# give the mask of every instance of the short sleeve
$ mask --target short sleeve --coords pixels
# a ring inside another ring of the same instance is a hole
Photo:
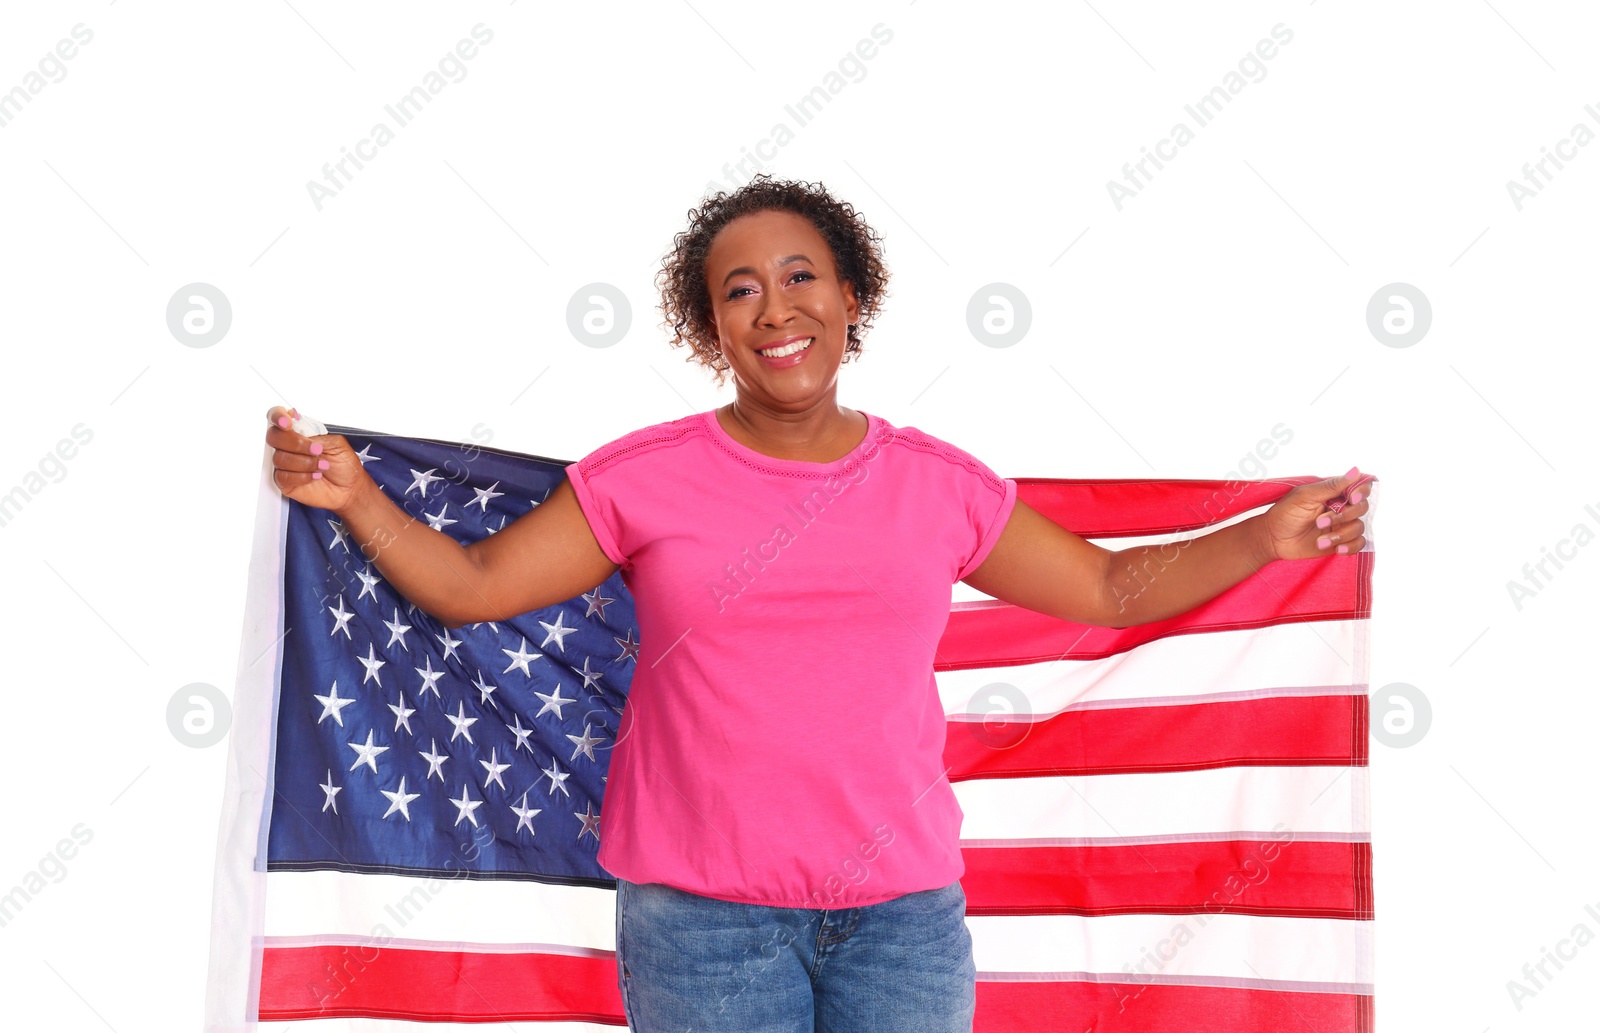
[[[630,565],[619,544],[620,536],[619,511],[615,500],[609,497],[604,488],[596,485],[597,478],[592,477],[593,467],[591,456],[565,466],[565,471],[594,537],[607,558],[621,567]]]
[[[970,521],[970,539],[976,543],[972,552],[955,577],[957,581],[964,579],[980,566],[990,553],[1004,529],[1015,506],[1017,498],[1017,485],[1014,479],[998,477],[980,463],[981,474],[967,478],[974,493],[966,508]]]

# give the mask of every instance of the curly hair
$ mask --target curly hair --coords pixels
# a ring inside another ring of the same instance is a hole
[[[861,339],[879,313],[890,276],[881,255],[881,238],[852,206],[833,197],[822,184],[772,179],[767,173],[758,173],[748,184],[731,192],[719,191],[688,212],[689,226],[673,237],[673,245],[656,276],[665,321],[660,325],[672,331],[671,346],[690,346],[686,360],[716,372],[716,385],[722,386],[730,368],[721,353],[713,321],[710,292],[705,279],[705,264],[713,239],[724,226],[740,216],[768,210],[784,210],[809,219],[830,247],[840,279],[852,284],[858,304],[858,320],[849,326],[844,362],[861,353]]]

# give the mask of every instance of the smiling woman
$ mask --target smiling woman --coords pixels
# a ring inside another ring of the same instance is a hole
[[[571,599],[621,570],[641,633],[637,661],[607,775],[595,860],[616,879],[616,962],[626,1015],[632,1030],[900,1030],[971,1033],[977,972],[967,925],[960,838],[963,816],[943,762],[947,725],[934,672],[935,652],[951,616],[951,586],[959,580],[996,599],[1077,623],[1122,627],[1182,614],[1253,573],[1262,563],[1361,549],[1365,500],[1328,511],[1358,472],[1294,488],[1269,511],[1193,540],[1147,584],[1131,581],[1151,546],[1112,553],[1053,523],[1018,499],[1018,485],[954,444],[837,402],[838,372],[860,350],[888,283],[875,234],[858,213],[817,185],[764,178],[705,200],[664,260],[659,280],[673,344],[737,389],[729,405],[628,432],[566,467],[567,479],[531,512],[468,547],[409,517],[382,494],[341,435],[299,435],[285,410],[272,410],[275,483],[296,501],[337,512],[349,536],[398,591],[448,626],[499,620]],[[870,873],[852,866],[841,879],[839,858],[872,857]]]
[[[689,227],[674,237],[674,246],[657,277],[674,346],[691,346],[689,359],[715,371],[719,386],[729,370],[719,343],[715,315],[718,300],[741,292],[730,283],[716,282],[709,264],[711,250],[724,228],[746,216],[759,218],[754,228],[748,222],[734,234],[742,239],[724,241],[723,256],[762,239],[778,243],[774,233],[808,242],[814,255],[785,254],[777,260],[785,266],[795,261],[826,263],[829,282],[848,290],[860,307],[848,328],[845,362],[861,351],[861,343],[887,293],[889,274],[880,257],[880,237],[850,205],[835,199],[818,185],[779,181],[760,174],[748,185],[732,193],[719,193],[690,213]],[[724,269],[723,281],[734,272],[750,276],[754,268]]]
[[[778,181],[762,175],[732,194],[718,193],[690,215],[690,227],[677,236],[657,278],[674,347],[689,346],[689,359],[713,371],[719,385],[731,374],[739,389],[737,400],[716,413],[722,427],[740,443],[775,456],[821,462],[837,458],[859,443],[867,427],[865,415],[839,408],[833,400],[839,366],[856,356],[886,294],[889,275],[881,259],[878,235],[849,204],[834,199],[821,185]]]

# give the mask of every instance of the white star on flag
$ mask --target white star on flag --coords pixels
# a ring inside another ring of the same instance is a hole
[[[353,770],[358,766],[365,764],[369,766],[374,773],[378,773],[377,756],[386,751],[391,747],[374,745],[374,731],[369,729],[365,744],[360,744],[352,742],[345,744],[356,751],[357,758],[352,764],[349,770]]]
[[[486,515],[488,502],[495,498],[502,497],[505,493],[495,491],[500,482],[496,481],[487,488],[474,488],[475,497],[467,505],[479,504],[482,512]]]
[[[409,802],[418,798],[420,794],[408,794],[405,790],[406,778],[402,776],[397,790],[392,792],[382,789],[381,793],[391,801],[390,808],[381,816],[385,819],[398,810],[407,822],[411,821],[408,808]]]
[[[502,673],[508,673],[513,669],[520,669],[524,675],[532,677],[528,665],[531,660],[543,658],[542,654],[535,652],[528,652],[526,646],[526,638],[520,638],[518,650],[514,651],[502,648],[503,652],[513,661]]]
[[[425,471],[418,471],[412,468],[410,471],[414,478],[410,486],[405,489],[405,493],[409,494],[412,490],[419,490],[422,496],[426,497],[427,487],[436,481],[446,479],[435,474],[436,467]]]
[[[461,799],[450,801],[458,808],[458,814],[454,824],[458,825],[464,819],[470,820],[473,827],[478,827],[478,819],[476,815],[477,808],[483,805],[483,801],[473,801],[469,798],[467,785],[463,783]]]
[[[337,683],[335,680],[327,696],[314,694],[314,698],[323,704],[323,709],[318,718],[318,723],[331,715],[336,723],[342,727],[342,712],[343,708],[354,703],[355,699],[341,699],[338,695]]]

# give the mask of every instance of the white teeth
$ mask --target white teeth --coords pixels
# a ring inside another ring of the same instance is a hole
[[[798,352],[810,346],[814,340],[808,338],[783,347],[758,352],[767,357],[784,357]]]

